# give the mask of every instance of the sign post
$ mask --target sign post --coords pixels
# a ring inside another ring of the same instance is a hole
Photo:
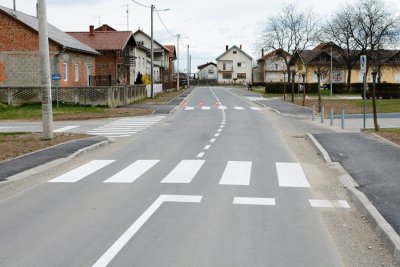
[[[55,73],[51,75],[52,80],[55,81],[60,81],[61,79],[61,75],[57,73]],[[56,97],[57,109],[59,109],[59,89],[57,85],[56,87]]]
[[[360,58],[360,73],[364,74],[363,75],[363,129],[365,132],[366,128],[366,88],[367,70],[367,59],[366,55],[361,55]]]

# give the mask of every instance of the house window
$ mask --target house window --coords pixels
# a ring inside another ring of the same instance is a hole
[[[226,70],[226,63],[223,63],[223,70]]]
[[[63,63],[64,71],[64,76],[63,78],[66,83],[68,80],[68,63]]]
[[[208,68],[208,73],[214,73],[214,69],[210,68],[209,70]]]
[[[75,63],[75,82],[78,82],[79,80],[79,63]]]
[[[237,54],[237,51],[233,51],[233,54]]]
[[[223,79],[232,79],[232,74],[230,73],[223,73],[222,76]]]
[[[242,65],[241,61],[240,63],[239,61],[237,64],[238,67],[241,67]]]
[[[246,79],[246,73],[237,73],[237,78],[240,79]]]
[[[275,63],[275,70],[278,70],[278,65],[279,64]]]
[[[86,65],[87,69],[87,85],[90,86],[91,86],[91,78],[90,80],[91,76],[92,68],[91,64],[88,64]]]

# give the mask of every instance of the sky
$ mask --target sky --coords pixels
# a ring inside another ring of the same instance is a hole
[[[182,37],[179,44],[180,71],[187,71],[187,45],[191,56],[191,72],[197,72],[197,66],[210,62],[216,62],[216,58],[225,51],[225,46],[242,45],[243,51],[252,56],[254,61],[261,57],[261,51],[254,51],[254,45],[257,37],[265,27],[267,18],[279,12],[285,0],[177,0],[137,0],[141,5],[129,0],[47,0],[47,12],[48,22],[64,31],[89,31],[89,25],[97,26],[107,24],[118,30],[128,30],[135,31],[139,28],[150,35],[151,29],[151,8],[144,7],[153,4],[159,12],[154,12],[153,24],[155,40],[164,45],[177,45],[177,33]],[[294,3],[302,10],[311,9],[322,18],[328,18],[333,11],[353,0],[303,0]],[[16,0],[16,10],[32,15],[36,15],[36,0]],[[388,6],[398,11],[400,10],[400,0],[384,0]],[[13,8],[13,0],[0,0],[0,5]]]

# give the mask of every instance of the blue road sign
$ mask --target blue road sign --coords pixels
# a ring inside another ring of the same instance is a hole
[[[52,75],[52,80],[61,80],[61,75],[57,73],[53,74]]]

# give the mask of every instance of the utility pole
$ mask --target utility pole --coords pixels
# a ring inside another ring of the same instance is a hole
[[[177,34],[177,90],[178,92],[180,88],[179,87],[180,74],[179,67],[179,44],[180,34]]]
[[[151,8],[151,52],[150,50],[151,56],[151,76],[151,93],[150,95],[152,99],[153,97],[154,91],[154,53],[153,48],[154,44],[153,31],[153,11],[155,7],[152,3]]]
[[[53,125],[52,102],[51,93],[50,70],[50,60],[49,51],[48,34],[47,23],[46,4],[46,0],[37,0],[38,8],[39,32],[39,44],[40,66],[41,81],[42,93],[42,110],[43,136],[44,139],[53,139],[54,136],[53,131]]]
[[[189,89],[189,73],[190,75],[189,67],[189,63],[190,65],[189,60],[189,45],[187,45],[187,86]]]
[[[331,49],[330,53],[331,51],[330,57],[331,55],[330,66],[330,96],[334,95],[333,94],[333,87],[332,89],[333,83],[333,54],[332,43],[331,45]]]

